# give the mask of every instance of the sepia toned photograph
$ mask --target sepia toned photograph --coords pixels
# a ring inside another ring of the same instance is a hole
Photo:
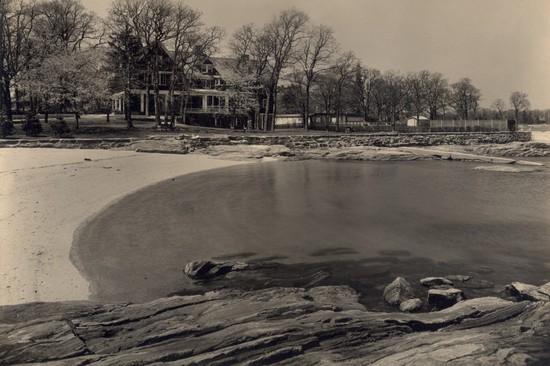
[[[323,366],[545,366],[550,365],[550,0],[0,0],[0,366],[260,366],[264,365]]]

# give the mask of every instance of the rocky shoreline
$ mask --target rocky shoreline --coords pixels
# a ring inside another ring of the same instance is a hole
[[[441,365],[543,365],[550,361],[550,287],[550,283],[539,287],[516,283],[509,288],[514,301],[491,297],[462,300],[443,310],[415,313],[369,311],[359,300],[359,294],[348,286],[320,286],[307,289],[292,287],[275,287],[253,291],[225,290],[210,291],[199,295],[169,297],[142,304],[46,303],[24,304],[0,308],[0,357],[5,365],[42,363],[53,365],[263,365],[271,364],[290,365]],[[222,265],[212,272],[216,276],[232,272]],[[203,266],[188,267],[186,272],[197,274]],[[241,265],[233,269],[238,271],[246,269]],[[432,285],[441,280],[429,279]]]
[[[472,161],[509,164],[517,161],[513,158],[526,157],[543,157],[550,156],[550,144],[530,141],[524,135],[517,137],[507,134],[473,134],[420,134],[398,135],[392,134],[380,135],[296,136],[211,136],[178,135],[174,137],[153,135],[146,138],[101,138],[79,139],[8,139],[0,140],[0,147],[64,148],[75,149],[104,149],[154,153],[180,154],[197,153],[233,160],[265,159],[292,160],[314,159],[387,161],[428,160],[449,160]],[[503,157],[490,159],[489,156]]]

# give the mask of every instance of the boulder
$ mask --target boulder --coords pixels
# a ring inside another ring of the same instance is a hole
[[[422,285],[427,287],[438,286],[446,285],[451,286],[453,285],[453,282],[446,278],[442,277],[428,277],[420,280],[420,281]]]
[[[412,287],[408,281],[402,277],[397,277],[394,281],[385,287],[383,294],[384,299],[388,304],[393,305],[398,305],[402,302],[414,298],[414,292]]]
[[[239,262],[232,263],[230,262],[224,262],[206,261],[200,260],[198,261],[194,261],[186,264],[183,271],[190,278],[194,280],[204,280],[225,275],[226,274],[233,271],[239,271],[244,270],[248,268],[248,264]]]
[[[446,289],[430,289],[428,292],[428,304],[438,309],[441,309],[449,307],[455,304],[460,301],[464,300],[464,295],[462,290],[454,288],[448,288]]]
[[[550,301],[550,282],[546,284],[539,287],[530,284],[526,284],[521,282],[514,282],[506,286],[506,291],[512,296],[519,300],[540,301]]]
[[[415,299],[411,299],[401,302],[401,303],[399,307],[400,311],[405,312],[413,312],[417,311],[421,309],[423,304],[422,300],[418,298],[413,298]]]

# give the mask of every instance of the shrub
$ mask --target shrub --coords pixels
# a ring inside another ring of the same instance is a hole
[[[0,115],[0,126],[1,134],[2,138],[4,138],[15,133],[15,129],[13,123],[7,119],[1,114]]]
[[[71,131],[68,125],[65,120],[61,117],[50,123],[50,127],[54,135],[58,137],[64,137],[71,132]]]
[[[26,117],[25,121],[22,126],[22,128],[25,132],[27,136],[38,136],[42,131],[42,127],[39,120],[34,113],[29,113]]]

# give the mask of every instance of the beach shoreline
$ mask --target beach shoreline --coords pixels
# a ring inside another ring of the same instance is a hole
[[[89,295],[88,283],[69,259],[75,230],[89,219],[119,199],[140,189],[158,182],[190,173],[240,164],[245,162],[214,159],[206,156],[188,155],[149,154],[124,151],[94,150],[26,149],[0,149],[0,178],[2,182],[0,194],[0,243],[2,243],[0,261],[0,276],[2,283],[0,290],[0,301],[3,305],[42,301],[56,301],[87,300]]]

